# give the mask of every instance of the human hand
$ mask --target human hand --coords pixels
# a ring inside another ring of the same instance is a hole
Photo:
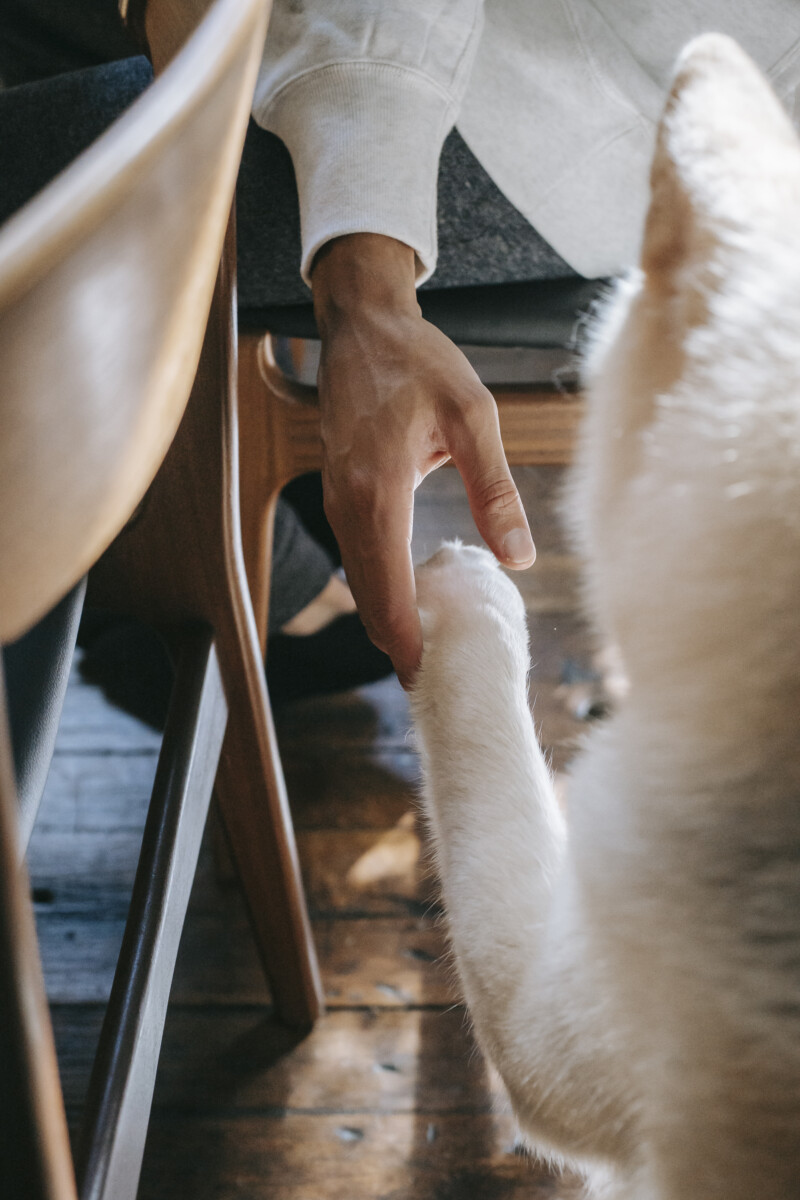
[[[475,524],[485,541],[503,565],[521,570],[533,563],[535,552],[526,517],[503,451],[495,402],[461,352],[444,334],[423,319],[416,299],[414,253],[408,246],[382,235],[354,234],[328,242],[315,263],[312,278],[316,314],[322,340],[319,385],[324,453],[323,484],[326,512],[340,546],[346,575],[369,636],[391,657],[403,686],[411,684],[422,652],[422,637],[416,604],[411,549],[414,490],[430,472],[451,458],[463,478]]]

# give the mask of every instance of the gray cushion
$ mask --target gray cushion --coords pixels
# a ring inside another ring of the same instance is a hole
[[[580,319],[609,286],[607,280],[589,280],[573,278],[504,283],[419,291],[418,297],[424,316],[457,343],[466,345],[505,347],[553,348],[572,346]],[[312,307],[309,303],[239,310],[239,327],[245,332],[269,332],[290,337],[317,338],[318,333]]]

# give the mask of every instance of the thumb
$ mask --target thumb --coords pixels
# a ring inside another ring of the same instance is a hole
[[[463,479],[473,517],[480,534],[500,562],[508,568],[523,569],[532,564],[537,555],[521,500],[507,463],[502,443],[496,405],[490,392],[483,390],[481,396],[469,404],[455,436],[449,439],[451,456]]]

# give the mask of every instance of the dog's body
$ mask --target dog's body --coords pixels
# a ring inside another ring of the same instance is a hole
[[[413,701],[426,775],[426,805],[435,840],[456,960],[479,1038],[503,1076],[521,1126],[536,1147],[589,1167],[615,1200],[792,1200],[800,1195],[800,305],[800,149],[786,117],[749,61],[727,40],[709,35],[692,44],[681,62],[660,133],[641,274],[621,286],[601,326],[590,364],[588,412],[570,494],[570,518],[586,562],[586,607],[602,633],[619,645],[631,688],[613,717],[593,731],[571,774],[568,827],[558,807],[526,706],[527,637],[520,595],[485,551],[446,546],[418,575],[426,649]]]

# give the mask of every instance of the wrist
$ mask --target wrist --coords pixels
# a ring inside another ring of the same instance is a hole
[[[340,319],[349,320],[383,314],[419,316],[416,294],[416,255],[411,247],[393,238],[378,234],[364,233],[346,235],[329,241],[317,255],[311,273],[312,290],[316,317],[322,334]]]

